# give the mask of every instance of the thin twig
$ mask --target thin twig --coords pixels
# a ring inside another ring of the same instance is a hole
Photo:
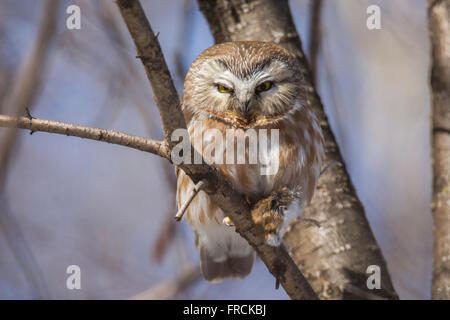
[[[201,278],[201,274],[199,266],[194,267],[190,267],[178,277],[176,279],[172,280],[165,281],[153,287],[130,298],[132,300],[163,300],[171,298],[193,284]]]
[[[35,132],[44,132],[60,134],[70,136],[74,136],[94,140],[101,141],[124,146],[151,153],[158,155],[167,159],[170,161],[170,155],[165,142],[155,140],[111,130],[103,129],[64,122],[25,117],[17,117],[2,115],[0,115],[0,127],[18,128],[25,129]]]
[[[205,180],[201,180],[196,184],[185,202],[179,209],[175,216],[175,221],[180,221],[182,218],[185,212],[196,195],[204,188],[206,184]]]

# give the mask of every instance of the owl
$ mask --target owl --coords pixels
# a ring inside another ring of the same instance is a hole
[[[301,215],[304,205],[311,200],[320,171],[323,148],[323,137],[316,117],[305,94],[308,88],[303,81],[299,65],[295,57],[281,46],[271,42],[239,41],[214,45],[200,54],[191,65],[184,82],[182,106],[192,146],[229,181],[233,188],[242,194],[251,205],[281,190],[291,190],[292,201],[284,206],[285,210],[276,210],[280,216],[273,219],[260,219],[263,223],[267,223],[273,231],[266,239],[268,245],[279,245],[290,220]],[[218,282],[227,277],[245,278],[250,272],[255,258],[254,250],[235,230],[231,220],[205,192],[200,191],[188,207],[185,216],[195,235],[195,245],[199,252],[202,274],[207,281]],[[180,208],[192,192],[194,184],[182,170],[177,170],[177,203]],[[268,142],[264,147],[259,139],[250,141],[250,132],[267,132]],[[245,161],[256,151],[259,156],[256,162],[231,161],[243,153]],[[265,173],[262,169],[268,162],[277,164],[276,169]],[[233,131],[236,139],[230,142],[223,137]],[[240,149],[237,145],[238,138],[243,138],[245,143]],[[277,140],[272,140],[273,132],[277,133]]]

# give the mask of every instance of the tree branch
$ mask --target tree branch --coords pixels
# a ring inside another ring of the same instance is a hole
[[[17,117],[2,115],[0,115],[0,127],[18,128],[31,130],[31,133],[39,131],[83,138],[111,143],[155,154],[170,160],[170,154],[165,142],[149,139],[116,131],[63,122],[26,117]]]
[[[434,222],[434,256],[433,269],[432,298],[450,300],[450,135],[448,130],[450,123],[450,0],[437,1],[428,0],[429,28],[432,52],[431,88],[432,100],[432,148],[433,170],[433,194],[432,207]]]
[[[183,271],[181,275],[172,280],[168,280],[160,283],[153,287],[143,292],[139,293],[135,295],[130,298],[132,300],[164,300],[172,298],[200,279],[201,275],[200,266],[196,266],[194,267],[190,267]]]
[[[340,166],[332,166],[320,177],[318,187],[311,205],[305,209],[305,216],[320,221],[322,227],[317,229],[300,222],[294,222],[291,226],[291,231],[287,233],[285,240],[296,263],[305,273],[315,290],[321,298],[340,299],[347,297],[349,293],[345,291],[346,285],[351,284],[364,291],[368,291],[366,284],[366,270],[369,265],[378,265],[381,270],[381,289],[377,292],[380,296],[396,299],[397,295],[392,285],[386,264],[365,216],[365,212],[348,175],[340,151],[325,115],[321,101],[314,88],[308,63],[302,50],[301,42],[292,19],[287,0],[220,0],[216,1],[198,0],[201,9],[208,22],[216,43],[228,41],[247,40],[270,41],[280,44],[298,57],[304,79],[305,100],[309,102],[319,119],[325,139],[325,163],[338,162]]]
[[[140,58],[143,64],[149,81],[153,90],[155,100],[159,109],[166,141],[171,149],[177,142],[171,142],[171,135],[174,130],[186,128],[185,120],[181,108],[177,92],[174,85],[157,38],[152,29],[139,2],[134,0],[117,0],[121,14],[134,41],[137,49],[137,57]]]
[[[188,197],[188,198],[185,202],[179,209],[175,216],[175,220],[179,222],[182,218],[185,212],[189,206],[192,201],[196,196],[203,188],[205,182],[203,181],[205,180],[201,180],[200,182],[195,185],[191,193]]]

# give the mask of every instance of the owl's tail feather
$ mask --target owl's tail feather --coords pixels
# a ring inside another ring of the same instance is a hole
[[[221,282],[224,278],[233,277],[245,278],[250,272],[252,268],[256,253],[252,252],[248,255],[242,256],[234,255],[236,256],[228,256],[226,260],[219,262],[215,261],[213,258],[204,247],[200,247],[200,264],[202,273],[205,280],[212,282]]]

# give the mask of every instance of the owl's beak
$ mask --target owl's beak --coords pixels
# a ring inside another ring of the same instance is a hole
[[[243,103],[242,108],[242,114],[243,118],[247,119],[249,108],[249,102],[251,101],[246,101],[248,102]]]

